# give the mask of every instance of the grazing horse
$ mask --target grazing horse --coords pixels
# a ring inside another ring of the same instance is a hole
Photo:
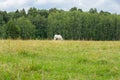
[[[55,34],[54,36],[54,40],[63,40],[62,36],[59,34]]]

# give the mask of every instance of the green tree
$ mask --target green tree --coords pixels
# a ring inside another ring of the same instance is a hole
[[[33,7],[34,8],[30,8],[28,11],[28,15],[27,13],[28,17],[30,15],[34,17],[38,15],[38,10],[37,9]]]
[[[97,9],[96,8],[92,8],[88,11],[91,13],[97,13]]]
[[[54,34],[59,32],[61,35],[62,33],[67,34],[65,33],[64,33],[64,29],[67,31],[65,28],[64,24],[66,19],[63,19],[67,16],[64,16],[64,12],[57,12],[53,13],[53,12],[49,14],[48,21],[48,25],[47,32],[48,38],[51,38],[49,39],[53,38]]]
[[[43,10],[38,10],[38,15],[40,15],[46,18],[48,18],[49,12],[48,10],[42,9]]]
[[[2,11],[0,11],[0,28],[4,23],[5,25],[4,16],[4,15]]]
[[[74,7],[69,10],[71,11],[77,11],[78,10],[77,7]]]
[[[22,18],[22,16],[26,17],[26,12],[24,8],[21,10],[19,11],[21,12],[19,12],[21,16]]]
[[[19,38],[20,34],[20,28],[16,25],[14,24],[16,23],[12,20],[10,20],[6,25],[5,31],[6,33],[6,38],[16,39]]]
[[[22,17],[18,19],[17,18],[16,25],[19,26],[20,30],[20,38],[23,39],[33,39],[35,36],[34,37],[35,33],[35,27],[30,21],[30,20],[24,17]]]
[[[43,16],[39,15],[35,16],[37,17],[29,16],[29,18],[31,21],[34,26],[35,24],[35,30],[36,28],[35,33],[35,37],[39,39],[46,39],[47,37],[47,19]]]

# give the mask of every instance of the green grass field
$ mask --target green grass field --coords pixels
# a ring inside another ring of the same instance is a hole
[[[120,42],[118,41],[52,41],[44,40],[46,41],[36,40],[24,40],[26,41],[18,40],[0,40],[0,80],[120,80]]]

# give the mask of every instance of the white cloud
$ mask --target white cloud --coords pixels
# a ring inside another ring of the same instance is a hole
[[[38,0],[34,3],[36,4],[39,5],[37,4],[43,5],[47,3],[47,1],[45,0]]]
[[[81,8],[82,9],[87,11],[91,8],[97,8],[98,11],[102,10],[114,13],[120,13],[119,9],[120,7],[120,0],[118,4],[118,0],[89,0],[91,1],[83,0],[75,0],[77,3],[77,7]]]
[[[0,1],[0,5],[1,5],[0,9],[5,10],[11,10],[18,9],[23,7],[24,8],[28,1],[29,3],[29,0],[28,0],[3,0],[5,1]]]
[[[111,0],[106,0],[104,3],[99,6],[97,6],[97,9],[106,11],[114,13],[120,13],[119,9],[120,7],[120,5],[119,4],[114,1],[116,0],[113,0],[109,1]]]
[[[54,3],[55,4],[64,2],[64,0],[36,0],[36,2],[34,3],[38,4],[42,4],[42,5],[50,3]]]
[[[98,10],[102,10],[109,11],[113,13],[118,12],[116,13],[120,13],[119,9],[120,7],[120,1],[118,0],[89,0],[91,1],[85,0],[0,0],[0,10],[13,11],[17,10],[15,9],[20,9],[24,8],[27,9],[31,7],[42,8],[48,9],[54,7],[61,9],[66,9],[66,10],[71,8],[75,6],[84,10],[87,11],[91,8],[97,8]]]
[[[103,1],[105,0],[93,0],[89,1],[81,0],[77,0],[80,2],[77,4],[82,4],[82,5],[94,7],[95,5],[95,7],[100,5],[105,2]]]
[[[105,0],[93,0],[89,1],[83,0],[78,0],[78,4],[80,7],[89,8],[91,7],[92,8],[99,6],[105,2]]]

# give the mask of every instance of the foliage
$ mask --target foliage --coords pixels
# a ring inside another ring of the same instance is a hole
[[[120,40],[120,15],[116,14],[112,14],[109,12],[102,11],[102,9],[99,13],[96,8],[92,8],[87,12],[82,11],[82,9],[79,9],[76,7],[71,8],[69,11],[60,10],[56,8],[52,8],[48,10],[42,9],[41,10],[33,7],[28,10],[28,12],[25,11],[25,9],[19,10],[14,11],[16,12],[12,12],[0,11],[0,38],[9,38],[10,35],[12,36],[9,32],[6,36],[5,33],[7,33],[5,29],[6,29],[5,25],[9,24],[9,20],[13,20],[14,23],[13,27],[17,26],[17,28],[20,28],[20,35],[19,35],[21,39],[52,39],[55,33],[59,33],[62,35],[64,39],[75,40]],[[12,30],[7,30],[10,31]],[[15,33],[14,30],[13,32]]]
[[[23,17],[22,17],[18,19],[17,18],[16,25],[19,26],[20,30],[20,35],[21,39],[30,39],[34,38],[35,27],[30,21],[30,20]]]
[[[34,26],[35,24],[35,38],[39,39],[43,39],[47,38],[47,20],[44,16],[38,15],[34,17],[32,16],[30,16],[28,17],[30,21],[31,21]]]
[[[19,38],[20,30],[20,29],[16,24],[15,26],[15,22],[12,20],[11,20],[4,26],[6,26],[5,30],[5,34],[6,38],[16,39]]]

